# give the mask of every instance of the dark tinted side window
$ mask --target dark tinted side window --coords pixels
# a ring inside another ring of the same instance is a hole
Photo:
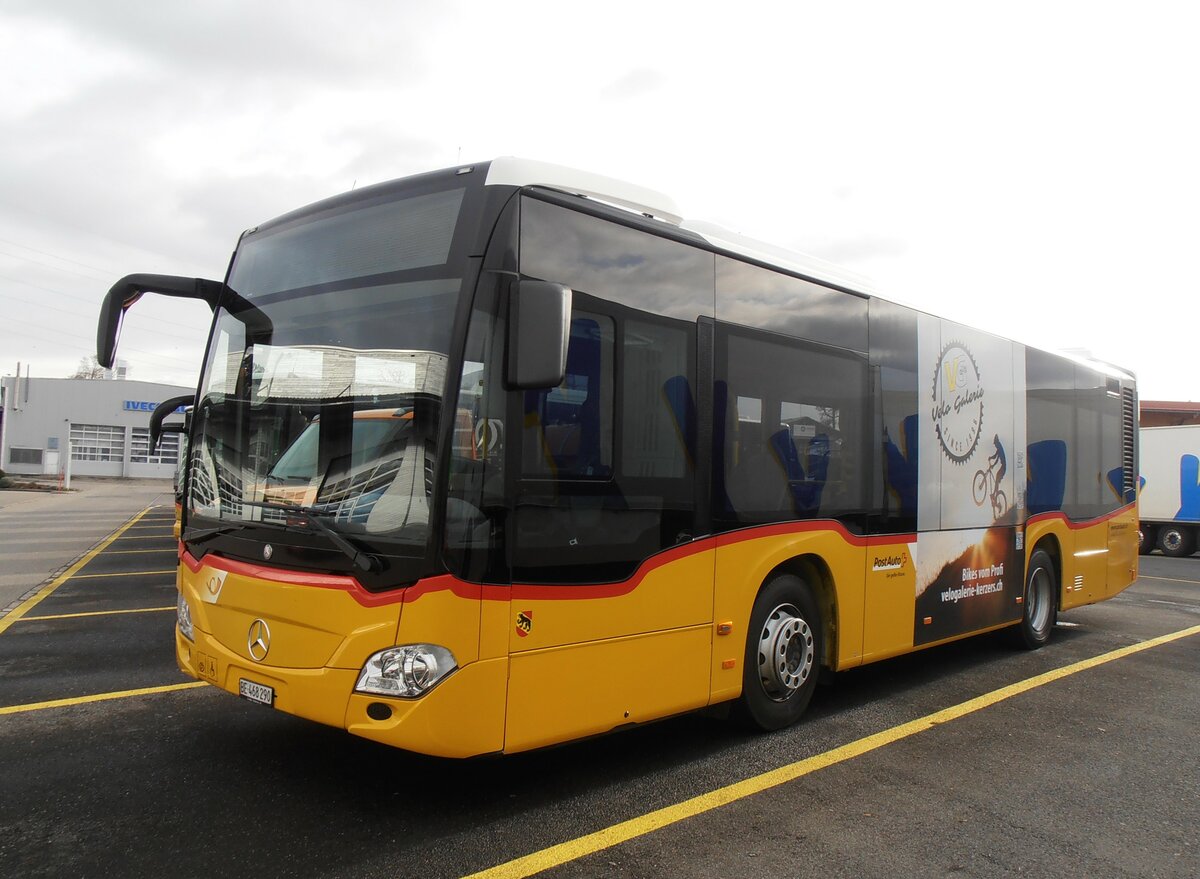
[[[613,472],[614,361],[615,325],[611,317],[576,310],[572,317],[566,374],[561,386],[549,390],[525,392],[524,400],[522,473],[527,477],[596,480],[611,479]]]
[[[513,580],[532,583],[598,583],[626,579],[651,555],[691,539],[695,526],[696,497],[697,384],[696,319],[713,311],[713,256],[684,244],[526,197],[522,202],[521,274],[571,286],[575,296],[566,380],[557,389],[512,394],[520,411],[509,416],[522,424],[512,537]]]
[[[1119,382],[1091,369],[1077,365],[1075,369],[1076,398],[1079,409],[1079,460],[1077,479],[1080,489],[1077,516],[1094,519],[1122,506],[1121,405]]]
[[[872,504],[880,512],[879,531],[896,533],[916,531],[919,476],[918,385],[917,354],[918,337],[917,314],[912,309],[873,298],[870,302],[870,362],[876,374],[879,424],[874,430],[879,450],[873,469],[877,481]]]
[[[1074,365],[1064,359],[1027,347],[1026,352],[1027,415],[1027,509],[1031,515],[1054,510],[1074,510],[1078,493],[1075,477],[1077,453],[1077,431],[1075,421],[1075,388]]]
[[[1123,482],[1121,400],[1119,383],[1089,368],[1036,349],[1026,349],[1028,465],[1027,505],[1030,515],[1060,509],[1073,519],[1095,518],[1118,508],[1122,502],[1121,486]]]
[[[660,315],[693,321],[699,316],[713,316],[713,256],[682,243],[658,237],[648,233],[526,196],[521,203],[521,270],[524,275],[567,285],[602,299]]]
[[[870,460],[866,438],[869,427],[867,358],[862,354],[771,334],[759,333],[718,324],[715,367],[714,480],[717,488],[713,514],[720,528],[791,519],[838,517],[860,529],[868,504]]]
[[[859,351],[867,351],[868,299],[728,258],[718,257],[716,263],[716,283],[718,320],[773,331],[786,335]]]

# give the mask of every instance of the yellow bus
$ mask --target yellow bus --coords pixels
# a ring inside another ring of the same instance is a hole
[[[1044,645],[1060,611],[1103,600],[1128,586],[1137,575],[1135,377],[1111,365],[1058,356],[892,303],[836,268],[682,218],[670,199],[649,189],[558,166],[504,158],[362,188],[287,214],[242,234],[224,281],[132,274],[113,286],[100,313],[98,359],[111,364],[123,313],[145,292],[205,299],[215,315],[192,414],[179,548],[177,658],[184,673],[242,697],[403,749],[451,757],[524,751],[721,704],[759,729],[783,728],[803,715],[819,676],[1004,627],[1026,648]]]

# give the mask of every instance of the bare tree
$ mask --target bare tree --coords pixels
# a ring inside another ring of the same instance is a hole
[[[104,367],[100,366],[95,355],[82,357],[76,370],[69,378],[78,379],[104,379],[107,375],[107,371]]]

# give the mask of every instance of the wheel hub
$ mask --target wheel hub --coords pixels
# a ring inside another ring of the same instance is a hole
[[[769,614],[760,634],[758,654],[759,672],[764,690],[773,701],[784,701],[801,688],[811,675],[815,658],[813,631],[794,605],[785,604],[777,607]]]

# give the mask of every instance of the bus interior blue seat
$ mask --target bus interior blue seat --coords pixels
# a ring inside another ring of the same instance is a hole
[[[886,483],[899,499],[899,512],[904,516],[916,516],[917,506],[918,463],[916,451],[918,447],[918,419],[916,414],[905,417],[901,423],[903,450],[885,433],[884,449],[886,462]]]
[[[770,437],[770,443],[787,475],[793,510],[801,516],[811,515],[819,511],[821,498],[827,479],[830,447],[828,435],[823,433],[814,435],[808,442],[803,462],[789,428],[784,427]]]
[[[1061,508],[1065,494],[1067,471],[1067,445],[1063,440],[1049,439],[1033,443],[1028,446],[1028,470],[1026,500],[1029,514],[1035,514]]]

